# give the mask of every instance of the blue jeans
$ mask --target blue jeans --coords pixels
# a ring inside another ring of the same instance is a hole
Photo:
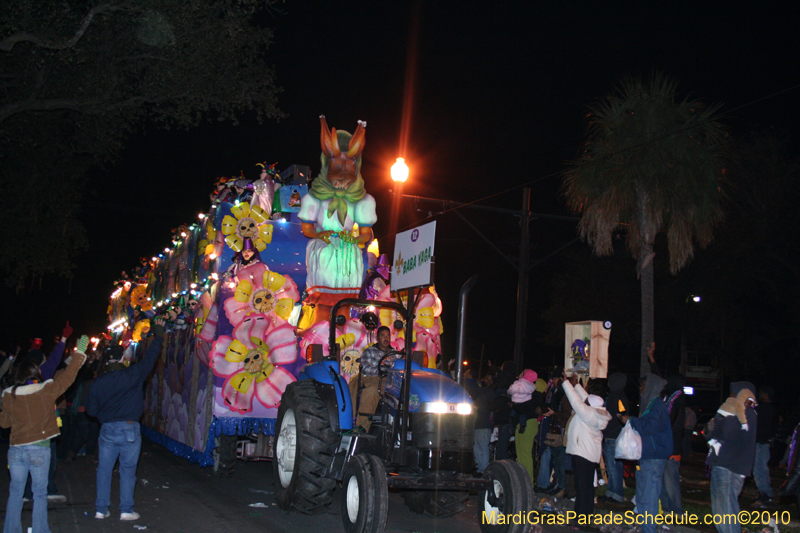
[[[565,490],[566,486],[566,462],[567,458],[564,446],[553,447],[544,445],[545,449],[540,459],[540,468],[537,480],[537,485],[541,488],[546,488],[550,485],[551,471],[553,471],[553,484]]]
[[[604,439],[604,453],[605,463],[608,479],[608,483],[606,496],[620,502],[624,502],[623,468],[624,468],[623,462],[615,459],[615,447],[616,439]]]
[[[473,450],[478,473],[482,473],[487,467],[489,463],[489,446],[492,429],[488,428],[482,429],[474,429],[474,441]]]
[[[768,464],[770,457],[770,443],[756,444],[756,450],[753,471],[753,476],[759,493],[762,493],[771,498],[773,497],[773,491],[771,487],[771,483]]]
[[[47,489],[47,495],[55,495],[59,493],[55,483],[55,477],[57,469],[57,443],[58,437],[50,438],[50,450],[51,450],[49,467]],[[33,499],[31,484],[31,478],[29,477],[26,484],[24,492],[24,497],[28,499]]]
[[[551,454],[551,447],[542,444],[544,450],[540,457],[540,468],[536,483],[538,487],[543,489],[550,486],[551,472],[550,462]]]
[[[134,491],[136,480],[135,475],[141,448],[141,436],[139,422],[111,422],[102,425],[99,438],[99,461],[97,469],[97,488],[96,511],[105,514],[109,510],[112,475],[114,466],[118,458],[120,463],[120,513],[134,513]]]
[[[680,476],[679,470],[680,466],[680,462],[670,458],[667,461],[664,473],[660,496],[662,509],[665,514],[672,512],[676,514],[682,514],[683,512],[681,495]]]
[[[559,446],[555,447],[550,447],[550,462],[551,466],[554,471],[554,481],[557,486],[562,489],[566,489],[566,466],[567,458],[565,446]]]
[[[47,487],[51,450],[48,442],[45,446],[31,444],[19,446],[10,446],[8,452],[8,465],[11,479],[3,533],[22,533],[21,515],[23,504],[23,494],[29,473],[32,477],[33,505],[33,533],[49,533],[47,514]]]
[[[711,471],[710,490],[712,512],[716,515],[721,515],[730,514],[737,515],[740,510],[738,501],[738,497],[742,489],[744,482],[744,477],[723,467],[717,466],[713,466]],[[730,523],[715,525],[718,533],[741,533],[741,527],[738,523],[738,520],[733,519]]]
[[[638,514],[644,515],[649,514],[646,518],[645,522],[642,526],[642,533],[655,533],[656,526],[653,520],[659,511],[659,494],[661,489],[664,472],[667,460],[663,459],[643,459],[639,461],[639,468],[636,472],[636,507]]]

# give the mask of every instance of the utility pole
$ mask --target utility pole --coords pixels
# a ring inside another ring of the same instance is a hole
[[[523,188],[523,203],[520,220],[521,228],[519,260],[517,269],[518,273],[518,280],[515,337],[514,352],[514,360],[518,373],[523,367],[523,351],[527,322],[527,312],[529,297],[529,273],[530,237],[530,222],[531,218],[530,203],[531,188]]]

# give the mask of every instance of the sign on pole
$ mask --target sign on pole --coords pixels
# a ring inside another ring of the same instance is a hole
[[[396,291],[411,288],[428,286],[433,284],[432,259],[434,252],[434,247],[436,223],[435,221],[398,234],[395,241],[391,280],[390,282],[392,291]]]

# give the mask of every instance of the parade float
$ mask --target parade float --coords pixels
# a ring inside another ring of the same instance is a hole
[[[321,170],[313,180],[308,166],[293,165],[278,173],[275,164],[260,163],[258,179],[218,178],[215,182],[209,210],[194,221],[172,229],[171,244],[152,257],[143,257],[132,273],[123,272],[109,300],[109,345],[122,345],[126,359],[138,362],[146,350],[151,319],[157,315],[166,317],[169,327],[160,359],[146,385],[143,433],[177,454],[203,466],[213,466],[220,475],[232,474],[233,458],[270,458],[278,405],[286,386],[296,380],[308,360],[329,353],[330,307],[343,298],[400,302],[389,286],[389,261],[380,254],[371,228],[377,220],[375,201],[368,193],[360,171],[366,124],[360,121],[354,134],[330,128],[321,116]],[[415,358],[427,367],[435,367],[441,353],[441,302],[431,286],[421,294],[411,331]],[[348,307],[339,312],[345,316],[334,335],[343,360],[341,373],[348,381],[357,371],[360,352],[375,341],[359,319],[369,307]],[[405,345],[405,327],[397,313],[383,309],[375,312],[392,333],[392,344],[399,348]]]

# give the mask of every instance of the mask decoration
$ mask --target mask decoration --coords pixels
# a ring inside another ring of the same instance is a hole
[[[350,348],[343,352],[341,359],[341,373],[352,376],[360,372],[360,365],[361,352],[356,349]]]

